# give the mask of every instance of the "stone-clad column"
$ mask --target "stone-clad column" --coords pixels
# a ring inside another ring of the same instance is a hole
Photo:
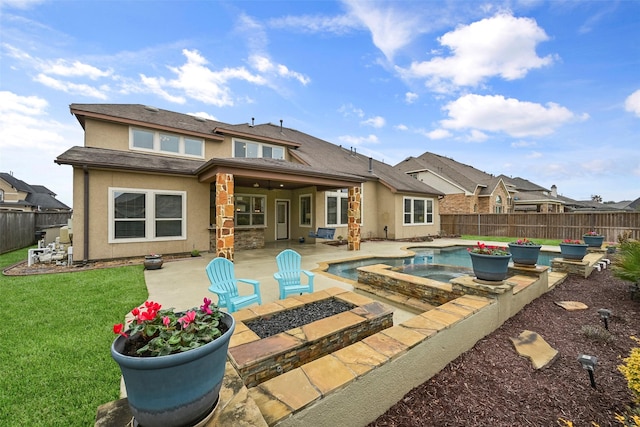
[[[361,187],[349,187],[348,210],[348,250],[360,250],[361,237],[360,233],[361,215]]]
[[[216,224],[216,256],[225,258],[233,261],[234,255],[234,178],[232,174],[217,173],[216,176],[215,214]]]

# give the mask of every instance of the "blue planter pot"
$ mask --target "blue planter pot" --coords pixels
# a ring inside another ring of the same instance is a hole
[[[583,235],[583,239],[586,245],[587,243],[588,247],[595,247],[600,248],[602,245],[604,240],[604,236]]]
[[[203,346],[189,351],[165,356],[151,357],[133,357],[122,354],[126,339],[120,335],[111,345],[111,355],[119,365],[125,382],[129,406],[136,421],[140,426],[151,427],[157,426],[172,427],[194,425],[209,414],[217,402],[225,370],[229,340],[235,328],[235,320],[230,314],[224,313],[221,321],[230,328],[222,336]]]
[[[477,279],[488,281],[503,281],[507,276],[509,262],[511,258],[511,255],[492,255],[478,254],[470,252],[473,270]]]
[[[513,244],[509,243],[508,245],[514,263],[524,265],[531,266],[535,266],[537,262],[538,258],[542,245],[521,245]]]
[[[581,260],[586,255],[588,246],[587,244],[578,244],[560,243],[561,254],[563,258],[571,260]]]

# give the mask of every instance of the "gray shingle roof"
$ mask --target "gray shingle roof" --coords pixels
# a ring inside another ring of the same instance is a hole
[[[289,146],[289,152],[300,161],[310,167],[309,172],[314,170],[335,175],[356,176],[364,180],[380,180],[397,191],[440,196],[441,192],[396,170],[391,166],[375,160],[371,160],[371,171],[368,157],[296,130],[271,124],[251,125],[247,123],[234,125],[210,120],[200,121],[188,115],[157,109],[153,109],[137,104],[72,104],[70,108],[82,125],[84,122],[83,113],[125,123],[152,124],[160,127],[171,128],[177,131],[190,131],[219,138],[224,134],[243,134],[259,140],[278,141]],[[117,159],[108,159],[115,154],[108,149],[107,152],[96,152],[98,159],[104,166],[128,168],[134,166],[152,168],[157,166],[168,168],[168,164],[138,164],[139,158],[132,153],[118,152]],[[83,161],[89,161],[87,155],[80,153],[80,147],[74,147],[59,157],[55,162],[67,164],[79,164]],[[186,170],[190,166],[183,164],[179,167],[173,164],[174,168]],[[300,168],[295,163],[289,162],[289,167]],[[256,162],[257,158],[244,161]],[[168,159],[162,156],[153,156],[163,159]],[[196,169],[203,166],[203,162]],[[279,164],[271,164],[275,167]]]
[[[24,206],[38,206],[44,210],[71,210],[71,208],[55,198],[56,194],[43,185],[31,185],[19,179],[8,173],[0,172],[0,179],[2,179],[18,190],[27,193],[25,199],[18,202],[17,204]],[[8,205],[16,202],[5,202],[5,205]]]

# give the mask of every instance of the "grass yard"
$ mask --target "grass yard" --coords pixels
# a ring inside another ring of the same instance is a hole
[[[114,338],[112,325],[123,320],[126,313],[146,299],[147,295],[142,265],[68,273],[21,276],[0,276],[0,312],[3,323],[0,334],[0,426],[86,426],[94,424],[97,406],[119,397],[120,371],[110,355],[110,345]],[[0,270],[27,258],[26,248],[0,256]]]

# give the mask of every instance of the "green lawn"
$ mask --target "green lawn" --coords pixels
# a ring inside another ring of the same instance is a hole
[[[486,241],[497,242],[503,242],[508,243],[516,241],[521,237],[511,237],[489,236],[482,236],[466,235],[462,235],[461,238],[467,240],[486,242]],[[534,239],[528,239],[533,241],[537,244],[546,245],[558,246],[562,240],[556,239]]]
[[[0,332],[0,426],[86,426],[94,424],[97,406],[119,397],[120,373],[117,365],[110,356],[110,345],[114,337],[112,325],[122,321],[127,312],[147,298],[142,265],[70,273],[21,276],[0,276],[0,313],[3,319]],[[26,259],[27,248],[0,256],[0,269]]]

